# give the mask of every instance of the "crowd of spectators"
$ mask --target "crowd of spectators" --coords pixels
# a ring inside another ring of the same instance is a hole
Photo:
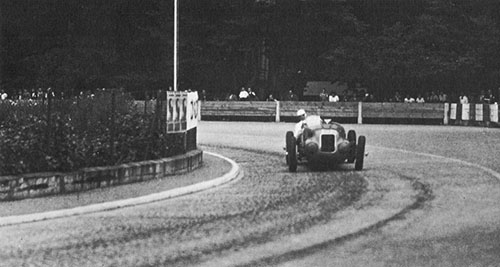
[[[207,100],[244,101],[310,101],[333,102],[390,102],[413,103],[496,103],[497,99],[492,90],[481,90],[480,93],[449,93],[439,90],[415,93],[409,93],[397,91],[392,94],[386,95],[377,95],[364,88],[347,89],[338,94],[335,92],[327,92],[324,88],[318,96],[304,96],[300,97],[293,90],[289,90],[284,93],[278,95],[272,94],[265,94],[260,89],[258,94],[250,87],[241,87],[238,93],[229,93],[220,98],[216,97],[207,97],[204,91],[202,100]]]
[[[0,100],[9,100],[13,101],[18,100],[47,100],[49,97],[55,99],[61,99],[84,98],[92,98],[97,94],[106,91],[106,88],[97,88],[94,90],[87,90],[81,91],[73,90],[75,94],[65,94],[65,92],[60,92],[53,89],[49,87],[50,88],[26,89],[21,89],[16,91],[12,94],[8,94],[5,90],[1,89],[0,92]]]
[[[416,103],[460,103],[462,104],[475,103],[492,104],[497,102],[497,100],[491,89],[486,91],[482,89],[479,94],[460,92],[459,94],[453,93],[449,94],[445,92],[441,91],[431,91],[424,94],[417,94],[416,98],[411,94],[406,94],[404,98],[397,90],[393,96],[386,99],[386,102],[393,102]]]
[[[266,94],[260,89],[258,94],[250,87],[241,87],[238,93],[231,93],[222,98],[215,98],[207,94],[206,90],[201,90],[199,95],[201,101],[210,100],[245,101],[310,101],[333,102],[390,102],[413,103],[479,103],[492,104],[497,102],[497,98],[491,89],[487,90],[482,90],[478,93],[470,93],[460,92],[459,94],[453,93],[448,93],[439,90],[422,93],[402,93],[398,91],[391,95],[381,96],[377,96],[366,89],[350,89],[344,90],[340,95],[334,92],[328,93],[324,88],[318,96],[314,97],[309,96],[302,99],[291,89],[278,97],[272,94]],[[47,99],[49,95],[54,98],[91,97],[96,93],[106,90],[105,88],[97,88],[95,92],[89,91],[91,90],[78,92],[74,95],[64,95],[64,92],[57,93],[49,88],[44,89],[39,88],[37,89],[24,89],[16,91],[14,94],[8,94],[4,89],[0,89],[0,100],[43,100]]]
[[[0,100],[43,100],[48,98],[49,94],[51,95],[49,96],[55,97],[55,92],[50,88],[44,89],[40,88],[36,89],[34,88],[30,90],[28,89],[22,89],[18,90],[14,93],[9,95],[4,89],[0,90]]]

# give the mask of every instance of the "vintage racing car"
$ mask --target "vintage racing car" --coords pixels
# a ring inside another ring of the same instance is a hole
[[[286,133],[286,161],[290,171],[295,173],[299,162],[304,162],[311,168],[332,168],[342,163],[355,163],[355,170],[362,170],[365,154],[365,146],[366,140],[365,136],[360,136],[356,143],[356,132],[350,129],[346,138],[346,133],[344,127],[337,123],[331,121],[327,122],[319,116],[311,115],[306,118],[302,127],[302,132],[297,140],[291,130]]]

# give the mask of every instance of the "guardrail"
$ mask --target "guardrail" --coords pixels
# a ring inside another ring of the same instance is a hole
[[[284,101],[269,102],[259,101],[204,101],[201,105],[201,119],[252,118],[273,120],[277,122],[281,121],[285,119],[295,117],[296,111],[301,108],[306,110],[307,114],[316,114],[326,118],[331,118],[336,119],[343,118],[352,119],[360,124],[367,120],[379,120],[390,119],[398,121],[415,120],[440,122],[441,124],[484,125],[498,125],[498,104],[493,104],[489,105],[475,104],[424,103],[367,102],[306,102]]]

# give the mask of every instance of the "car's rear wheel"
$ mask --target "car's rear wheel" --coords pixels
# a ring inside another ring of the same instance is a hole
[[[355,170],[359,170],[358,171],[363,169],[364,160],[365,152],[366,137],[364,136],[359,136],[358,142],[356,146],[356,153],[355,166]]]
[[[353,130],[349,130],[347,136],[347,138],[350,144],[350,148],[349,155],[347,159],[347,162],[350,163],[354,163],[354,162],[356,158],[356,132]]]
[[[286,148],[287,154],[286,159],[288,167],[290,172],[295,172],[297,168],[297,164],[296,145],[296,140],[292,131],[288,131],[286,134]]]

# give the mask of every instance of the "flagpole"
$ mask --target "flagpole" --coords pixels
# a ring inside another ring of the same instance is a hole
[[[178,60],[177,55],[178,45],[177,47],[178,41],[177,42],[178,35],[178,24],[177,26],[178,20],[177,16],[178,10],[178,0],[174,0],[174,77],[173,90],[176,91],[178,90],[177,85],[177,76],[178,68],[177,70],[178,64]]]

